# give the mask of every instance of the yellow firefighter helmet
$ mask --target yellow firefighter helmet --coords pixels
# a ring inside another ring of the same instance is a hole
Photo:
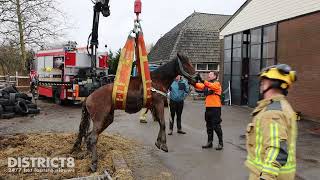
[[[291,70],[291,68],[289,65],[285,64],[277,64],[279,65],[275,65],[267,67],[262,70],[259,75],[260,78],[266,78],[274,80],[278,80],[281,82],[280,87],[280,88],[284,89],[288,89],[297,79],[296,72]]]

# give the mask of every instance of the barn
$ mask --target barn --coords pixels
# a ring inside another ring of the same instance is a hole
[[[219,30],[226,22],[230,17],[229,15],[211,14],[195,12],[189,16],[182,22],[177,25],[163,36],[157,42],[150,52],[148,56],[149,61],[156,64],[162,64],[168,61],[176,56],[177,52],[182,52],[189,57],[197,72],[204,73],[204,74],[210,71],[219,71],[220,57],[221,44],[219,38]]]

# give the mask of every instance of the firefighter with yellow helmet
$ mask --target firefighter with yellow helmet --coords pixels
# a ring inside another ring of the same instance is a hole
[[[287,64],[280,64],[264,68],[259,75],[260,79],[260,92],[263,96],[262,100],[258,102],[258,105],[252,113],[253,118],[252,122],[248,124],[246,135],[246,146],[248,154],[245,164],[248,168],[250,172],[249,176],[249,180],[292,180],[295,178],[296,166],[296,158],[297,118],[296,114],[287,100],[286,97],[288,90],[296,79],[296,74]]]

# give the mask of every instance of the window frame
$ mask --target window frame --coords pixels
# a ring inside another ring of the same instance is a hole
[[[204,72],[219,71],[220,69],[220,63],[218,62],[205,62],[203,63],[196,63],[195,66],[196,64],[195,70],[198,72]],[[213,64],[216,65],[217,69],[209,69],[209,64]],[[200,65],[206,65],[206,68],[204,69],[198,69],[198,65],[202,64]]]

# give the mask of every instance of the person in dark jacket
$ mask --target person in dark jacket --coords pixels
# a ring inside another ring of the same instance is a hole
[[[183,109],[184,104],[184,100],[187,95],[188,95],[189,91],[189,86],[186,80],[182,79],[179,74],[176,78],[176,79],[171,85],[169,91],[170,89],[170,96],[169,94],[170,99],[170,103],[169,104],[171,116],[170,125],[170,129],[168,135],[172,135],[173,132],[174,120],[175,115],[177,115],[177,133],[182,134],[186,134],[186,132],[182,131],[181,122],[181,117]]]

